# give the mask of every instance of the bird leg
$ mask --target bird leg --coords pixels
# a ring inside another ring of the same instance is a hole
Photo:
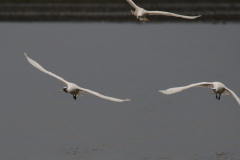
[[[219,94],[218,100],[220,100],[220,98],[221,94]]]
[[[218,99],[217,92],[216,94],[216,99]]]
[[[73,97],[76,101],[76,95],[73,95]]]

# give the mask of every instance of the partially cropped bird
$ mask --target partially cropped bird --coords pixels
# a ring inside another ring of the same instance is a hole
[[[216,99],[220,100],[220,96],[223,95],[231,95],[236,99],[240,106],[240,100],[238,96],[231,90],[226,87],[223,83],[219,82],[199,82],[201,83],[196,83],[186,86],[180,87],[170,88],[166,90],[162,90],[158,91],[161,92],[165,94],[173,94],[190,88],[195,87],[204,87],[212,89],[213,93],[212,91],[211,94],[216,94]]]
[[[106,96],[90,90],[88,89],[82,88],[73,83],[71,83],[67,81],[53,73],[46,70],[40,65],[35,61],[28,57],[26,53],[24,53],[29,63],[41,71],[47,74],[56,78],[62,82],[66,85],[67,85],[67,87],[63,87],[63,90],[64,91],[67,93],[68,93],[72,94],[74,99],[76,100],[76,97],[79,96],[84,96],[79,92],[89,93],[87,94],[92,94],[101,98],[112,101],[119,102],[130,101],[130,99],[126,99],[124,100],[111,97]],[[61,92],[62,90],[58,90]]]
[[[183,18],[188,19],[194,19],[200,17],[201,17],[201,15],[195,16],[189,16],[181,15],[173,13],[161,11],[148,11],[142,8],[137,6],[132,0],[126,0],[134,9],[135,7],[135,11],[132,11],[131,9],[131,13],[135,16],[136,16],[138,21],[148,21],[148,18],[147,20],[146,15],[159,15],[170,16]]]

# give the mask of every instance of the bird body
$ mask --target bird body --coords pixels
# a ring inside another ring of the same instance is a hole
[[[221,94],[225,92],[227,90],[225,89],[226,87],[223,83],[219,82],[214,82],[212,83],[213,87],[212,90],[214,91],[215,89],[215,93],[217,93]]]
[[[70,83],[66,86],[68,86],[66,90],[67,92],[71,94],[76,95],[81,91],[76,84],[72,83]]]
[[[138,21],[147,21],[149,20],[145,17],[146,13],[146,10],[142,8],[139,7],[134,10],[136,11],[132,11],[131,9],[132,14],[137,17]]]
[[[178,17],[186,19],[194,19],[200,17],[201,17],[201,15],[195,16],[189,16],[181,15],[173,13],[161,11],[148,11],[142,8],[137,6],[132,0],[126,0],[134,9],[135,7],[135,11],[132,11],[131,9],[131,13],[135,16],[136,16],[138,21],[148,21],[148,19],[144,16],[149,15],[158,15],[171,16]]]
[[[40,65],[35,61],[28,57],[26,53],[24,53],[29,63],[35,67],[36,68],[45,73],[54,77],[58,79],[66,85],[68,86],[63,88],[63,89],[64,92],[72,94],[74,99],[76,100],[76,96],[84,96],[79,92],[89,93],[87,94],[92,94],[101,98],[106,99],[112,101],[119,102],[130,101],[130,99],[126,99],[124,100],[111,97],[106,96],[96,92],[92,91],[88,89],[82,88],[77,85],[73,83],[69,82],[53,73],[46,70]],[[63,90],[58,90],[61,92]]]
[[[146,12],[143,8],[137,7],[139,8],[136,8],[135,12],[134,10],[134,15],[137,17],[145,15],[145,11]]]
[[[220,96],[223,95],[231,95],[236,99],[240,106],[240,100],[238,96],[231,90],[224,85],[223,83],[219,82],[199,82],[201,83],[196,83],[186,86],[180,87],[170,88],[166,90],[160,90],[158,91],[164,94],[172,94],[177,93],[190,88],[195,87],[204,87],[212,89],[213,92],[210,93],[215,94],[216,94],[216,99],[220,100]],[[219,97],[218,95],[219,93]]]

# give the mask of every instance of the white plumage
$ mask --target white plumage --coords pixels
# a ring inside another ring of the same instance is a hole
[[[148,11],[144,9],[139,7],[131,0],[126,0],[134,9],[135,7],[135,11],[131,11],[131,13],[135,16],[136,16],[139,21],[148,21],[148,19],[144,16],[149,15],[160,15],[169,16],[178,17],[186,19],[194,19],[200,17],[201,17],[201,15],[195,16],[189,16],[181,15],[173,13],[161,11]]]
[[[196,83],[186,86],[180,87],[170,88],[166,90],[162,90],[158,91],[161,92],[165,94],[172,94],[177,93],[190,88],[195,87],[204,87],[209,88],[213,90],[212,94],[216,93],[216,97],[219,101],[220,100],[220,96],[223,95],[231,95],[236,99],[240,106],[240,100],[238,96],[231,90],[226,87],[225,85],[220,82],[199,82],[201,83]],[[219,95],[219,96],[217,95],[218,93]]]
[[[82,88],[73,83],[71,83],[67,81],[53,73],[46,70],[40,65],[35,61],[28,57],[26,53],[24,53],[29,63],[41,71],[45,73],[58,79],[66,85],[68,86],[63,88],[63,90],[67,93],[71,93],[76,101],[76,96],[84,96],[79,92],[83,91],[81,92],[92,94],[101,98],[112,101],[119,102],[130,101],[130,99],[126,99],[124,100],[111,97],[106,96],[96,92],[92,91],[88,89]],[[61,89],[60,91],[62,91]]]

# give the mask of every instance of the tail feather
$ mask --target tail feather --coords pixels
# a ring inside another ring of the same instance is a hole
[[[77,96],[80,97],[85,97],[80,93],[78,93]]]

